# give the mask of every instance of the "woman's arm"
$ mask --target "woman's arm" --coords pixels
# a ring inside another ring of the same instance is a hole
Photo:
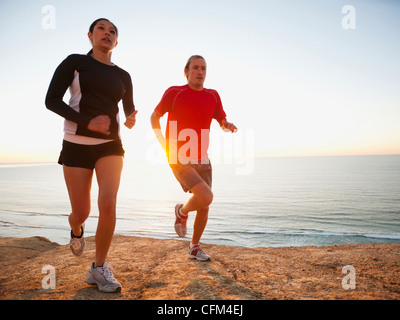
[[[48,109],[56,113],[66,119],[85,127],[88,127],[91,117],[78,112],[73,109],[62,100],[64,96],[66,91],[71,84],[74,78],[74,74],[76,69],[76,55],[70,55],[59,65],[55,71],[49,86],[47,94],[45,100],[45,104]]]

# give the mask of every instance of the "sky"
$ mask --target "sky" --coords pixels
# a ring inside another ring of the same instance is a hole
[[[273,157],[384,154],[400,154],[400,18],[400,2],[387,0],[260,0],[216,0],[194,1],[119,0],[109,1],[1,0],[0,5],[0,25],[2,32],[2,43],[0,53],[0,163],[57,161],[63,137],[63,119],[45,108],[44,100],[54,69],[71,53],[87,53],[91,47],[87,34],[90,24],[99,17],[109,18],[119,29],[119,45],[113,50],[112,62],[129,72],[133,80],[135,104],[138,112],[136,125],[131,131],[122,126],[121,133],[127,155],[152,161],[160,156],[161,150],[151,129],[149,118],[167,87],[186,84],[183,68],[190,55],[199,54],[206,58],[208,69],[205,87],[216,89],[219,93],[229,120],[240,129],[235,135],[222,132],[215,121],[212,126],[211,149],[215,156],[221,153],[237,156]],[[67,91],[65,101],[70,98]]]

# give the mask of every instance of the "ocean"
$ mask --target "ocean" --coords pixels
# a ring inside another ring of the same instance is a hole
[[[250,247],[326,246],[351,243],[368,244],[391,243],[400,244],[400,155],[383,155],[379,156],[354,156],[267,158],[256,158],[250,169],[242,170],[244,165],[233,161],[229,164],[213,164],[213,182],[214,200],[211,206],[208,224],[202,239],[203,243]],[[20,237],[41,236],[61,244],[69,243],[69,231],[68,218],[70,206],[61,166],[51,163],[35,164],[0,164],[0,237]],[[184,203],[189,196],[182,191],[166,163],[151,163],[135,159],[125,159],[124,168],[118,197],[116,234],[149,237],[161,239],[179,239],[174,230],[174,207],[176,203]],[[97,199],[97,184],[94,176],[92,192],[92,212],[86,223],[86,236],[94,236],[98,220]],[[191,235],[194,218],[193,212],[188,220],[188,235]]]

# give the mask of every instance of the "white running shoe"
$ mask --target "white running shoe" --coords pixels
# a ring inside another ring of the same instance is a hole
[[[196,244],[197,245],[190,245],[189,248],[189,258],[192,259],[196,259],[200,261],[207,261],[211,260],[211,257],[204,252],[201,248],[200,245]]]
[[[70,248],[73,254],[77,256],[79,256],[83,253],[85,246],[84,230],[84,226],[81,226],[81,235],[78,237],[76,237],[73,233],[71,229],[71,231]]]
[[[175,230],[179,237],[185,237],[187,232],[187,225],[186,227],[188,216],[185,216],[181,215],[180,210],[182,208],[183,204],[177,204],[175,207],[175,217],[176,215],[175,225],[174,223]]]
[[[113,274],[113,268],[106,262],[100,267],[94,267],[94,262],[88,272],[86,278],[86,282],[91,285],[97,285],[98,289],[103,292],[109,293],[120,292],[122,288],[121,284],[116,280]]]

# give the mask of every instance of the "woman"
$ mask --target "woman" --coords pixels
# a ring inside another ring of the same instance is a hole
[[[115,278],[110,265],[105,261],[114,232],[116,220],[116,201],[123,164],[124,152],[119,133],[119,121],[118,102],[122,99],[124,112],[126,117],[125,126],[131,129],[136,123],[136,113],[132,95],[132,82],[129,74],[111,62],[112,51],[117,45],[118,31],[117,27],[107,19],[101,18],[93,22],[89,29],[88,36],[92,44],[92,50],[86,55],[73,54],[67,57],[57,68],[51,81],[46,98],[46,107],[65,118],[63,147],[58,161],[63,167],[64,175],[70,199],[72,211],[69,217],[69,223],[71,227],[71,237],[70,246],[73,253],[78,256],[82,254],[85,246],[84,233],[84,224],[90,213],[90,196],[93,173],[95,169],[99,190],[98,198],[99,218],[95,239],[96,249],[95,260],[87,274],[86,281],[90,284],[96,284],[102,292],[116,292],[121,291],[121,285]],[[63,102],[63,97],[69,86],[71,97],[68,105]]]

